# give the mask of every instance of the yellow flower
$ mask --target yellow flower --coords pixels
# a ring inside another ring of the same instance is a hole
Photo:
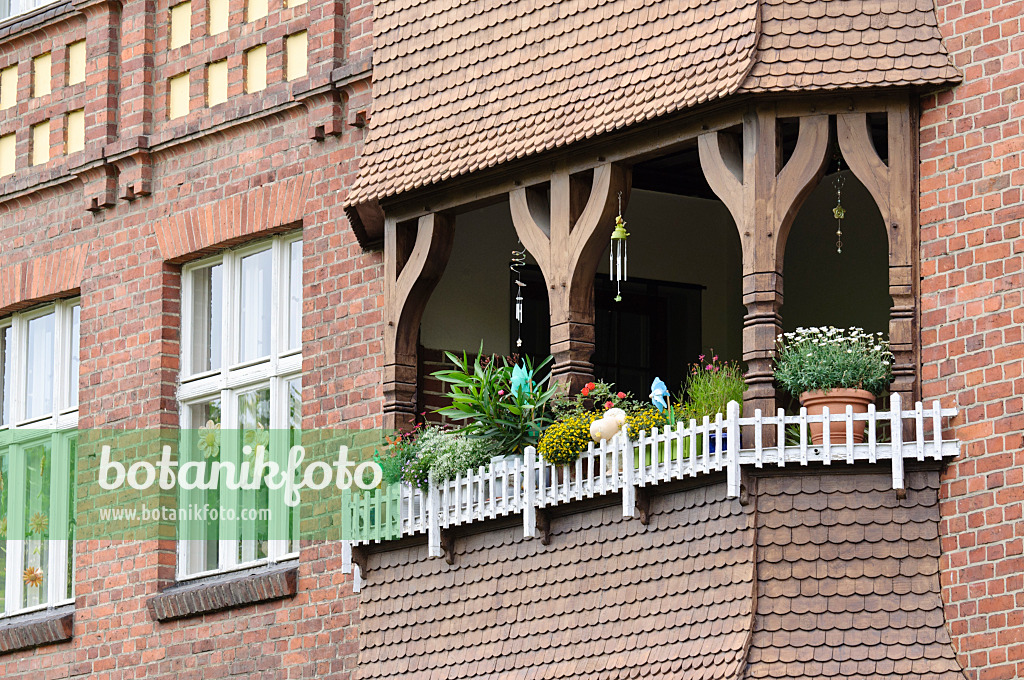
[[[36,567],[30,566],[24,570],[23,576],[23,580],[26,585],[30,587],[41,587],[43,580],[43,572]]]
[[[48,519],[46,515],[40,512],[36,512],[29,520],[29,528],[31,533],[41,535],[45,532],[48,526]]]
[[[256,452],[258,447],[262,446],[265,450],[269,445],[269,432],[263,427],[262,423],[257,423],[257,429],[247,429],[243,436],[243,445],[250,447],[249,453],[253,456]]]

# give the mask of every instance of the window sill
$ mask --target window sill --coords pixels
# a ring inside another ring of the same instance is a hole
[[[278,564],[269,567],[263,566],[240,572],[221,574],[185,582],[179,582],[148,600],[148,605],[152,618],[161,622],[191,617],[254,604],[292,597],[296,594],[298,565],[293,563],[284,565]]]
[[[0,654],[4,654],[70,640],[73,634],[74,614],[74,604],[68,604],[51,609],[22,615],[18,615],[0,620]]]

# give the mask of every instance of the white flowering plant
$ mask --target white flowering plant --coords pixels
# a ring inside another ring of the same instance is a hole
[[[775,377],[780,386],[795,396],[811,391],[828,391],[838,388],[864,389],[878,397],[887,389],[892,379],[892,366],[893,358],[888,341],[882,333],[868,333],[857,327],[842,329],[830,327],[799,328],[794,332],[778,335]]]

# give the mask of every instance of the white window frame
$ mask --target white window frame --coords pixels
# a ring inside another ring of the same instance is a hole
[[[289,348],[290,250],[292,244],[301,240],[301,231],[263,240],[188,264],[182,271],[182,309],[181,370],[178,390],[179,422],[181,430],[199,429],[206,423],[192,423],[190,406],[220,398],[222,423],[238,423],[237,401],[240,394],[269,386],[271,403],[270,430],[278,433],[288,429],[289,382],[302,377],[301,346]],[[241,260],[247,256],[269,249],[272,259],[270,352],[268,357],[242,362],[239,358]],[[190,569],[192,564],[206,564],[205,541],[191,540],[193,524],[183,515],[178,526],[177,557],[177,580],[186,580],[298,558],[286,539],[273,539],[268,542],[266,558],[237,559],[236,522],[219,519],[221,536],[230,536],[219,541],[217,569]],[[219,264],[223,265],[221,367],[192,374],[192,348],[194,272]],[[276,529],[271,535],[280,535],[282,523],[287,526],[287,507],[284,501],[284,490],[271,490],[269,503]],[[201,490],[180,490],[179,501],[184,507],[199,503]],[[220,493],[222,507],[237,507],[237,492],[221,486]],[[282,465],[286,459],[286,445],[271,446],[270,458]],[[190,455],[189,442],[182,441],[180,455]],[[238,443],[221,441],[222,452]]]
[[[69,446],[78,428],[78,405],[71,403],[70,390],[77,385],[77,376],[70,376],[73,320],[73,308],[81,306],[78,298],[50,304],[0,319],[0,332],[12,327],[10,348],[12,375],[3,377],[11,381],[9,422],[0,424],[0,448],[6,448],[8,468],[8,535],[24,536],[24,504],[25,450],[51,440],[49,528],[51,536],[67,535],[69,493],[60,484],[70,473]],[[47,595],[45,603],[29,607],[23,606],[22,580],[25,543],[23,539],[6,539],[5,605],[0,618],[59,607],[75,601],[68,597],[68,576],[69,542],[65,539],[49,539]],[[31,419],[26,418],[26,401],[28,322],[54,313],[54,366],[53,407],[51,413]],[[39,430],[50,431],[43,435]]]

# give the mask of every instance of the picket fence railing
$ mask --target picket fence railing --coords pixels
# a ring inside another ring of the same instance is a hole
[[[427,533],[429,555],[441,556],[443,529],[521,512],[525,537],[536,537],[538,509],[621,491],[624,517],[636,516],[638,490],[650,485],[726,471],[728,497],[739,497],[741,466],[755,467],[890,461],[894,489],[904,489],[904,460],[941,460],[959,455],[959,441],[942,439],[943,419],[957,415],[956,408],[942,409],[937,401],[927,408],[919,401],[912,410],[902,410],[898,393],[891,395],[890,411],[878,412],[872,405],[865,414],[836,413],[785,415],[781,408],[776,416],[764,416],[759,410],[751,417],[739,417],[739,404],[730,401],[726,414],[642,433],[635,441],[629,439],[625,428],[610,441],[590,445],[573,464],[554,466],[539,458],[534,448],[528,446],[523,457],[507,457],[438,485],[431,484],[427,492],[403,483],[390,492],[376,490],[347,505],[345,521],[358,528],[358,537],[350,546]],[[827,422],[841,425],[845,436],[832,442],[832,427],[823,426],[824,443],[811,445],[810,424]],[[740,448],[740,433],[742,428],[753,428],[753,448]],[[854,443],[855,423],[866,423],[864,443]],[[905,424],[913,436],[903,441]],[[764,445],[772,431],[776,444]]]

